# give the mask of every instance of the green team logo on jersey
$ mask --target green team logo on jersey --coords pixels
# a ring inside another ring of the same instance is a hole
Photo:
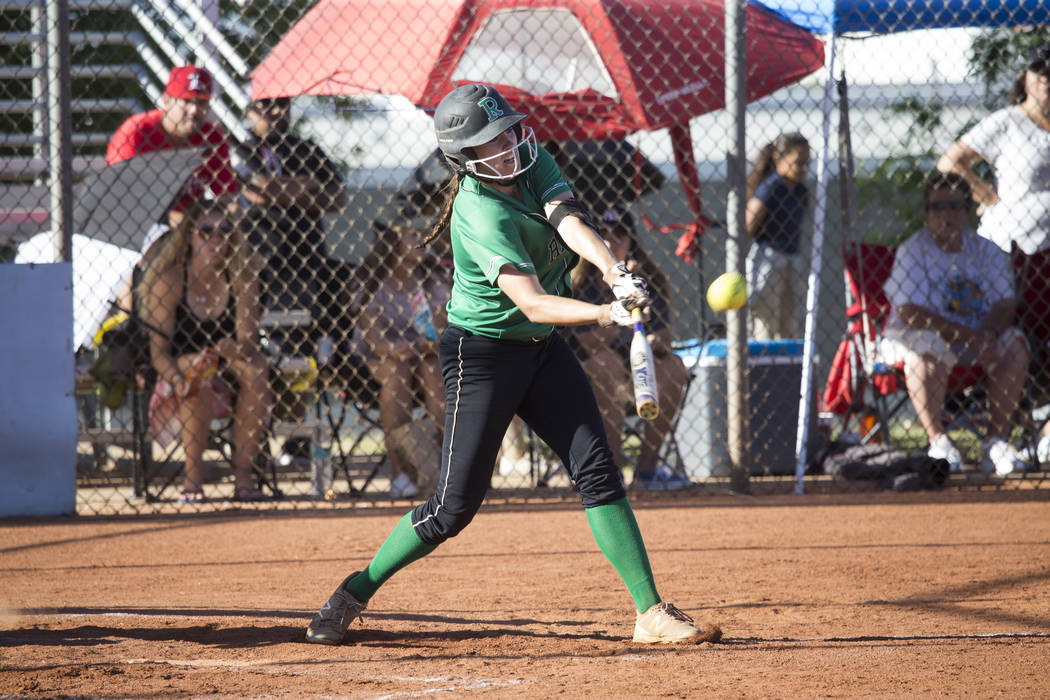
[[[549,261],[552,262],[560,257],[566,250],[565,246],[562,243],[559,236],[555,235],[551,239],[548,244]]]
[[[478,105],[485,110],[489,122],[492,122],[501,117],[504,116],[504,112],[501,108],[497,100],[491,96],[487,96],[479,101]]]

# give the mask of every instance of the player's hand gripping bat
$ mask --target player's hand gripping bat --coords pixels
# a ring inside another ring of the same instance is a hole
[[[640,308],[636,308],[631,311],[633,323],[633,334],[630,350],[630,367],[633,380],[636,408],[638,415],[645,420],[653,420],[658,417],[659,413],[658,395],[652,353],[644,330],[642,312]]]

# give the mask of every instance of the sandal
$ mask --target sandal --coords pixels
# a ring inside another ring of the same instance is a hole
[[[267,500],[266,496],[254,485],[248,485],[235,488],[233,500],[237,502],[255,502]]]
[[[178,504],[188,504],[201,503],[205,500],[203,492],[200,490],[185,490],[178,496]]]

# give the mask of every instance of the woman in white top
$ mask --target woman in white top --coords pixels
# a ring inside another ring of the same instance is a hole
[[[951,146],[938,162],[937,170],[961,174],[970,185],[981,217],[978,233],[994,242],[1007,252],[1013,252],[1022,325],[1043,340],[1050,340],[1050,48],[1049,44],[1040,47],[1031,54],[1025,69],[1015,82],[1010,97],[1010,106],[990,114]],[[994,184],[982,179],[973,168],[982,160],[991,167]]]
[[[956,172],[964,176],[970,185],[982,218],[978,232],[1009,252],[1012,242],[1028,256],[1050,246],[1050,45],[1044,45],[1032,54],[1025,70],[1015,83],[1011,95],[1011,105],[988,116],[960,138],[940,159],[937,166],[941,172]],[[976,174],[973,167],[982,160],[991,166],[996,184],[989,183]]]

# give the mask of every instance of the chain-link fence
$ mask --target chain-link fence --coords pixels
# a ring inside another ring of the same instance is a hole
[[[651,423],[636,416],[628,359],[629,330],[582,328],[565,331],[589,375],[625,480],[639,491],[828,490],[961,486],[1042,488],[1050,446],[1042,431],[1047,416],[1046,247],[1050,56],[1041,3],[1018,3],[1011,16],[977,3],[949,14],[824,17],[804,3],[750,4],[737,15],[744,31],[726,36],[724,4],[699,0],[649,4],[625,0],[504,1],[168,3],[164,0],[73,0],[65,27],[58,3],[1,0],[0,143],[4,162],[0,233],[5,261],[51,262],[58,214],[51,205],[62,132],[72,147],[72,247],[78,436],[78,510],[83,513],[153,511],[181,503],[253,501],[308,507],[422,496],[436,481],[445,423],[445,390],[436,349],[455,270],[447,229],[423,247],[447,202],[449,171],[435,147],[432,108],[457,83],[495,83],[527,120],[592,214],[611,248],[649,279],[657,300],[648,326],[662,413]],[[493,494],[529,498],[570,494],[567,470],[527,426],[513,423],[493,470]],[[750,302],[740,311],[717,312],[706,303],[708,285],[728,269],[745,274]],[[597,302],[613,300],[598,271],[584,262],[573,274],[577,293]],[[70,113],[57,111],[54,65],[66,46],[70,58]],[[737,151],[738,118],[725,107],[726,83],[748,96],[741,153]],[[926,187],[930,172],[957,173]]]

